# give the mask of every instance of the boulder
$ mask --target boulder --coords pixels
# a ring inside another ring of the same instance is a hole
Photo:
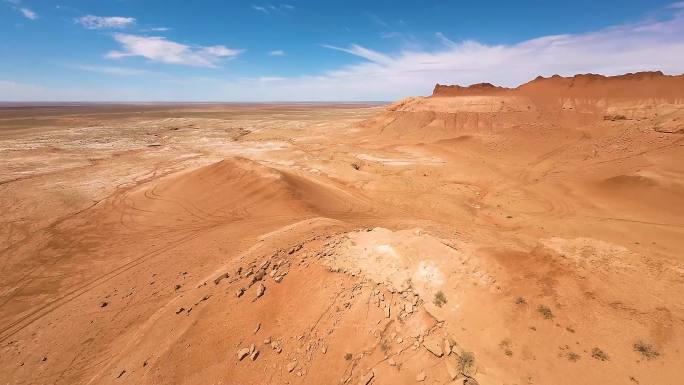
[[[444,353],[441,346],[440,345],[440,340],[436,338],[432,337],[428,337],[423,343],[423,346],[429,351],[433,354],[438,357],[443,357]]]
[[[245,348],[238,350],[237,355],[238,360],[240,361],[242,360],[249,355],[250,355],[250,349],[248,348]]]
[[[456,363],[449,360],[445,361],[446,370],[450,380],[455,380],[460,374],[460,373],[456,364]]]
[[[264,295],[265,289],[266,289],[264,285],[260,283],[257,287],[256,296],[255,294],[255,299],[257,299]]]

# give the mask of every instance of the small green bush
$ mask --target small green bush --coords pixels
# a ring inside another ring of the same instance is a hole
[[[445,295],[442,291],[438,291],[434,296],[433,302],[436,306],[441,307],[445,304],[447,303],[447,299]]]
[[[596,359],[601,361],[605,361],[609,360],[609,358],[607,354],[597,347],[596,347],[592,349],[592,357]]]
[[[552,319],[555,317],[554,316],[550,308],[544,305],[539,305],[537,309],[538,312],[546,319]]]
[[[642,341],[638,341],[633,345],[634,351],[638,352],[647,359],[650,360],[658,357],[660,354],[653,346]]]
[[[470,368],[474,365],[475,359],[473,352],[469,352],[465,351],[467,352],[463,352],[459,358],[459,366],[461,370],[462,371],[463,371]]]

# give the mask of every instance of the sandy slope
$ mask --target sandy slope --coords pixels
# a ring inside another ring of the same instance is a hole
[[[0,179],[2,282],[0,289],[0,379],[7,384],[198,384],[354,383],[609,384],[671,384],[680,381],[684,342],[684,97],[683,78],[649,73],[610,78],[596,76],[538,79],[512,90],[479,85],[470,88],[436,87],[433,97],[407,99],[387,107],[351,106],[109,106],[0,110]]]

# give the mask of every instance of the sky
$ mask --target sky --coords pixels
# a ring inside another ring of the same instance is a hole
[[[435,83],[467,85],[484,81],[505,86],[516,86],[539,76],[597,73],[611,75],[655,69],[670,74],[684,73],[684,1],[663,0],[483,1],[290,0],[286,2],[258,1],[116,0],[0,0],[0,101],[390,101],[413,95],[429,95]]]

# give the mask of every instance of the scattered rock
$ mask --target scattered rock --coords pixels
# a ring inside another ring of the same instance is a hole
[[[278,341],[272,341],[271,344],[272,349],[276,351],[279,355],[282,351],[282,348],[279,343]]]
[[[103,308],[107,306],[108,306],[108,302],[104,301],[100,303],[100,307]]]
[[[259,270],[252,278],[251,284],[253,284],[257,282],[262,280],[265,276],[266,274],[264,270]]]
[[[264,339],[264,343],[265,345],[269,345],[271,343],[271,339],[272,338],[268,337]]]
[[[297,361],[295,360],[286,365],[286,368],[288,372],[292,372],[297,366]]]
[[[264,295],[265,289],[266,289],[264,285],[260,283],[257,288],[256,294],[255,296],[255,300],[259,298]]]
[[[245,348],[238,350],[237,355],[238,360],[240,361],[242,360],[249,355],[250,355],[250,349],[248,348]]]
[[[227,273],[222,274],[216,278],[214,280],[215,285],[218,285],[222,279],[223,280],[225,278],[229,278],[229,273],[225,272]]]
[[[426,380],[427,376],[425,372],[426,371],[422,371],[417,375],[416,379],[418,382],[422,382]]]
[[[258,333],[258,331],[259,331],[261,327],[261,323],[257,323],[256,328],[255,326],[254,334]]]
[[[180,308],[176,311],[176,314],[179,314],[183,312],[184,310],[185,312],[185,308],[182,307]]]
[[[259,352],[260,351],[256,350],[251,353],[251,357],[252,361],[255,361],[257,358],[259,354]]]
[[[442,348],[439,343],[440,342],[438,339],[434,338],[428,338],[423,342],[423,346],[429,351],[438,357],[442,357],[444,354]]]
[[[240,297],[244,294],[245,290],[244,288],[239,288],[236,293],[236,296],[239,297]]]
[[[452,362],[448,360],[445,362],[446,370],[447,372],[450,380],[454,380],[458,377],[460,373],[456,365]]]

